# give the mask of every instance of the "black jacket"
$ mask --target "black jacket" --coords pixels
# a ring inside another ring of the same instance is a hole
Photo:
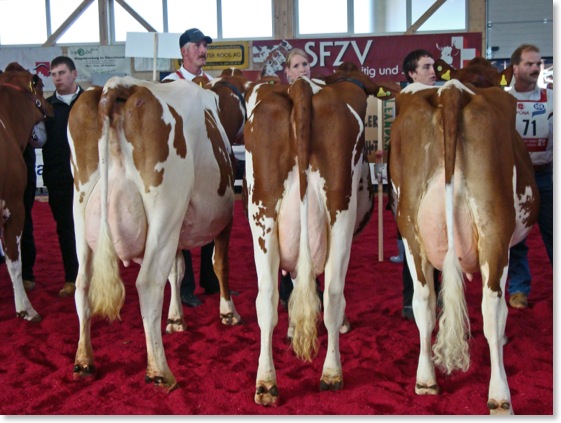
[[[67,128],[69,115],[71,108],[75,103],[83,91],[82,87],[78,87],[78,95],[73,101],[70,106],[56,98],[56,93],[46,99],[52,105],[55,117],[46,119],[47,140],[42,149],[43,159],[43,180],[48,189],[49,185],[65,184],[73,182],[70,163],[70,149],[67,134]]]

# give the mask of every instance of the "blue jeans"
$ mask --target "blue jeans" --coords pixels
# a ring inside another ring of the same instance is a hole
[[[547,170],[535,173],[536,182],[540,195],[540,207],[538,215],[538,225],[551,265],[553,261],[553,172],[551,168]],[[510,250],[510,257],[508,274],[509,278],[508,291],[510,295],[517,293],[523,293],[528,296],[530,292],[531,277],[527,255],[529,250],[526,244],[526,239],[521,242],[513,246]]]

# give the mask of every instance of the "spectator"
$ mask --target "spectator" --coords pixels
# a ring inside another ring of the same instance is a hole
[[[212,43],[211,37],[204,35],[198,28],[192,28],[187,30],[180,36],[179,43],[182,59],[182,65],[177,71],[170,74],[163,79],[163,82],[183,79],[191,81],[198,76],[204,76],[209,80],[213,79],[210,75],[204,72],[203,68],[206,64],[207,56],[207,45]],[[213,294],[219,292],[219,283],[213,268],[212,258],[214,250],[214,241],[201,248],[200,279],[200,286],[204,288],[205,294]],[[180,296],[183,303],[191,307],[197,307],[203,303],[194,293],[195,289],[195,284],[191,253],[188,249],[182,251],[185,262],[185,273],[181,283]]]
[[[78,269],[73,214],[73,207],[74,181],[70,166],[70,149],[67,136],[67,127],[70,110],[83,90],[76,82],[78,74],[74,62],[69,57],[59,56],[52,60],[50,70],[52,79],[56,88],[55,93],[46,100],[52,105],[54,117],[46,120],[47,140],[43,147],[43,179],[48,192],[48,200],[56,225],[59,244],[61,251],[65,277],[65,284],[59,292],[60,297],[73,296],[75,291],[75,282]]]
[[[551,265],[553,258],[553,118],[553,91],[549,89],[540,89],[537,84],[540,73],[541,57],[539,48],[530,44],[523,44],[514,51],[511,57],[515,81],[514,85],[508,92],[517,99],[517,108],[516,127],[524,141],[529,152],[534,167],[535,177],[540,196],[540,207],[538,217],[538,225]],[[531,276],[528,262],[526,240],[510,248],[509,277],[508,291],[510,296],[509,303],[512,308],[523,309],[528,308],[528,297],[530,292]]]

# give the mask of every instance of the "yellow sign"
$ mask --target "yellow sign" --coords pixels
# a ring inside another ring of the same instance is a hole
[[[248,54],[249,48],[249,42],[216,42],[208,45],[207,56],[207,62],[205,68],[209,70],[216,69],[236,68],[243,69],[247,69],[249,66]]]

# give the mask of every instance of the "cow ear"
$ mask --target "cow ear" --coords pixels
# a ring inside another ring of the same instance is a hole
[[[437,79],[441,81],[448,81],[454,78],[455,73],[456,69],[441,59],[437,59],[434,64],[434,68]]]
[[[508,67],[501,72],[500,73],[500,78],[499,83],[500,87],[509,87],[511,83],[513,76],[513,67],[514,66],[510,65]]]

